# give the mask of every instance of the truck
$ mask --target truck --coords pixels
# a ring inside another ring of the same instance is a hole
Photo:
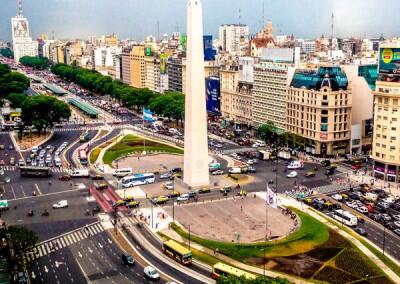
[[[213,162],[209,164],[209,170],[210,172],[221,169],[221,164],[217,162]]]
[[[270,160],[272,155],[273,154],[269,151],[262,150],[258,151],[261,153],[261,159],[264,160]]]
[[[291,154],[289,152],[285,151],[281,151],[278,153],[278,157],[285,160],[290,160],[291,158]]]
[[[71,172],[71,177],[89,177],[89,170],[87,169],[76,169]]]

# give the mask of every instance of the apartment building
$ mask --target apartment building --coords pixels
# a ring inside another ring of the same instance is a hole
[[[303,137],[305,141],[305,150],[310,153],[321,156],[334,156],[340,154],[349,153],[350,149],[351,129],[352,101],[352,93],[345,73],[338,67],[321,67],[317,70],[300,70],[296,71],[290,84],[287,91],[286,131]]]
[[[142,45],[135,45],[130,48],[123,51],[122,56],[122,78],[123,82],[133,87],[138,88],[144,88],[146,80],[145,81],[146,76],[145,63],[145,47]]]

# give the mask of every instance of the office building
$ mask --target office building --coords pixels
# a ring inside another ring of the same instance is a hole
[[[27,19],[23,15],[22,4],[22,0],[19,0],[18,12],[17,16],[11,18],[11,22],[12,36],[12,40],[14,56],[14,59],[17,63],[21,57],[26,56],[38,56],[38,42],[33,40],[30,36],[29,23]]]
[[[345,73],[338,67],[321,67],[317,70],[297,70],[294,75],[287,92],[286,127],[286,131],[304,138],[304,151],[323,157],[349,153],[350,149],[351,129],[352,93]]]
[[[182,68],[183,70],[182,63],[182,54],[178,54],[173,56],[168,59],[168,66],[167,70],[168,74],[168,89],[171,91],[177,91],[182,92]]]
[[[151,56],[146,56],[145,59],[145,87],[153,91],[157,92],[161,92],[160,71],[160,62],[159,58]]]
[[[136,45],[124,50],[122,53],[122,81],[127,84],[133,87],[138,88],[145,88],[145,81],[146,76],[145,69],[145,46],[141,45]]]
[[[374,97],[374,119],[373,142],[372,153],[371,157],[374,162],[374,176],[388,181],[399,182],[400,174],[400,81],[399,69],[400,59],[400,41],[384,42],[380,45],[378,77],[376,84],[376,89],[373,93]]]
[[[248,45],[249,35],[249,28],[247,25],[239,24],[225,24],[220,26],[219,31],[219,39],[222,50],[232,54],[240,55],[245,47]]]

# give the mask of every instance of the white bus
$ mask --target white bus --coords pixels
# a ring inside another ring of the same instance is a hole
[[[342,223],[348,226],[356,226],[357,224],[357,217],[351,214],[350,212],[339,209],[333,212],[333,218]]]
[[[128,176],[122,178],[121,183],[124,188],[126,188],[141,185],[153,183],[155,182],[155,177],[154,173],[147,173],[143,174],[136,174]]]
[[[133,172],[132,168],[123,168],[119,169],[116,169],[113,174],[114,176],[118,177],[122,177],[127,176],[132,174]]]

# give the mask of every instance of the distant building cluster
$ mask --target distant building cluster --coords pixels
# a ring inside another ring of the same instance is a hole
[[[207,109],[213,116],[222,119],[226,125],[233,125],[237,129],[252,130],[263,124],[272,123],[282,132],[289,132],[303,138],[305,152],[320,156],[334,156],[344,154],[370,154],[375,162],[375,174],[386,179],[399,181],[400,175],[400,82],[400,41],[377,38],[339,38],[322,36],[316,39],[297,38],[293,35],[275,35],[272,21],[268,21],[263,29],[253,35],[246,24],[224,24],[219,27],[219,39],[214,39],[209,35],[204,36],[204,50]],[[121,40],[115,35],[91,36],[86,40],[56,40],[43,35],[36,40],[30,39],[28,20],[19,13],[12,21],[13,48],[16,60],[25,55],[36,55],[49,58],[51,62],[71,64],[94,70],[137,88],[146,88],[158,92],[178,91],[185,93],[186,47],[186,35],[176,32],[171,35],[164,34],[159,38],[151,36],[140,42],[129,39]]]

